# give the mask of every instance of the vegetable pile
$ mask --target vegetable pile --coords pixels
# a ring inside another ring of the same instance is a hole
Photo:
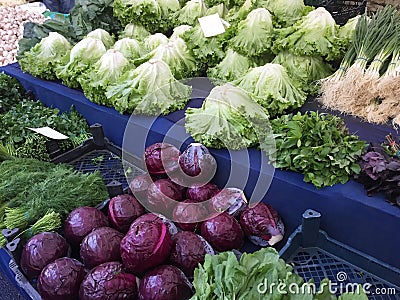
[[[388,202],[395,205],[400,206],[400,191],[399,187],[400,181],[400,159],[395,157],[390,156],[386,149],[382,145],[371,144],[368,148],[366,153],[359,159],[359,164],[361,169],[361,173],[355,176],[355,180],[363,184],[369,196],[379,192],[383,192]]]
[[[18,48],[18,43],[23,33],[24,23],[29,22],[33,22],[39,24],[43,22],[45,18],[41,14],[34,12],[30,12],[21,8],[17,7],[5,6],[0,5],[0,66],[7,65],[16,61],[16,57]]]
[[[65,299],[96,300],[111,299],[172,300],[221,299],[261,299],[257,287],[266,277],[270,282],[303,283],[301,277],[293,273],[292,268],[279,258],[278,253],[271,246],[251,254],[244,253],[238,260],[237,254],[244,242],[245,234],[254,244],[264,246],[273,245],[283,238],[283,224],[278,214],[269,204],[261,203],[249,208],[242,190],[234,188],[220,189],[210,182],[206,184],[195,181],[204,179],[204,174],[209,175],[215,162],[205,147],[199,143],[191,144],[183,153],[170,144],[158,143],[149,146],[144,152],[144,161],[150,173],[133,179],[130,193],[120,195],[110,199],[109,206],[102,211],[96,208],[86,206],[78,207],[69,214],[64,223],[64,237],[52,232],[44,232],[34,236],[25,244],[20,263],[23,271],[31,281],[37,280],[38,292],[44,300]],[[167,190],[160,184],[160,194],[169,193],[174,184],[174,196],[180,200],[191,197],[191,204],[200,204],[215,212],[197,226],[185,231],[182,224],[190,224],[190,218],[173,222],[160,214],[146,212],[138,200],[145,204],[142,197],[154,184],[159,181],[170,186]],[[38,171],[53,167],[49,162],[35,165]],[[189,187],[175,183],[184,174],[190,178],[179,182],[190,183]],[[315,294],[308,294],[305,299],[319,299]],[[282,294],[274,293],[275,299],[286,299]],[[333,299],[328,290],[324,290],[322,295]],[[356,299],[365,300],[365,295],[358,295]],[[148,177],[153,184],[143,184]],[[163,177],[163,179],[151,179],[150,176]],[[215,250],[227,252],[216,254]]]
[[[357,163],[357,159],[365,150],[366,144],[358,139],[355,135],[350,135],[342,119],[328,114],[320,114],[316,112],[311,112],[307,114],[286,115],[271,121],[271,125],[275,135],[276,149],[274,165],[279,168],[293,170],[304,174],[304,181],[311,182],[318,188],[346,182],[351,178],[353,173],[360,173],[360,167]]]
[[[34,158],[46,161],[50,160],[46,145],[47,138],[32,131],[27,127],[36,128],[47,126],[52,128],[66,135],[70,139],[60,142],[60,146],[66,151],[80,144],[90,136],[88,124],[76,110],[71,108],[70,112],[61,113],[56,109],[48,108],[38,101],[32,100],[17,80],[3,73],[0,73],[0,105],[2,109],[0,112],[0,143],[6,147],[9,154],[17,157]]]
[[[384,9],[380,10],[370,19],[364,15],[360,17],[355,28],[352,45],[342,61],[341,66],[333,75],[322,80],[322,94],[320,100],[325,106],[339,111],[357,116],[373,123],[386,123],[390,121],[398,125],[400,124],[400,107],[398,99],[399,87],[398,83],[399,75],[399,62],[400,52],[399,48],[400,34],[399,28],[400,20],[400,14],[394,7],[387,5]]]

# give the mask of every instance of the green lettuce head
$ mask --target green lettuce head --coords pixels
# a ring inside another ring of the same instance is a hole
[[[54,32],[50,32],[48,36],[44,38],[37,44],[27,52],[25,52],[23,57],[19,61],[22,70],[29,73],[34,76],[50,80],[56,79],[55,72],[56,74],[56,67],[61,64],[61,63],[69,53],[72,47],[72,45],[67,41],[65,37],[58,33]]]
[[[106,31],[102,29],[97,29],[95,30],[94,30],[89,33],[88,33],[87,37],[95,38],[98,39],[103,42],[104,46],[108,49],[112,47],[114,44],[114,38]]]

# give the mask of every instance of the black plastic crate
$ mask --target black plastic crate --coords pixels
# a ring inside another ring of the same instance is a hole
[[[65,153],[60,154],[58,144],[54,143],[50,148],[52,148],[51,154],[53,163],[66,163],[72,165],[75,170],[85,173],[99,171],[104,181],[107,185],[114,181],[120,182],[124,191],[128,186],[122,161],[122,149],[111,143],[105,136],[101,124],[95,124],[90,127],[92,137],[76,148]],[[130,176],[134,177],[145,172],[141,169],[142,163],[140,159],[136,157],[130,157],[129,161],[132,165],[129,165],[131,172]]]
[[[357,16],[365,13],[366,9],[367,0],[306,0],[304,4],[317,7],[323,7],[330,12],[332,16],[335,20],[338,25],[343,25],[350,19]]]
[[[302,225],[299,226],[289,238],[286,245],[280,250],[280,255],[285,261],[293,266],[294,272],[301,276],[305,281],[313,279],[317,287],[324,278],[328,278],[331,282],[335,283],[338,289],[345,288],[347,284],[357,283],[362,285],[367,283],[371,284],[370,293],[367,298],[377,300],[390,300],[400,299],[400,270],[377,260],[370,256],[330,238],[326,233],[319,229],[321,214],[313,210],[309,209],[303,215]]]

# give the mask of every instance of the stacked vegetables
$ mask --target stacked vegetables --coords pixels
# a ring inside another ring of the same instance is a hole
[[[60,114],[58,110],[45,107],[41,102],[32,100],[28,96],[23,88],[17,80],[5,74],[0,73],[0,105],[2,109],[0,121],[0,141],[11,155],[21,157],[36,158],[42,160],[50,160],[46,145],[47,138],[31,131],[27,128],[37,128],[47,126],[59,131],[71,139],[60,142],[60,145],[65,151],[80,144],[89,137],[89,130],[87,122],[72,108],[71,111]]]
[[[21,37],[22,39],[22,34],[25,22],[32,22],[40,24],[44,21],[44,17],[40,14],[35,12],[30,12],[18,7],[2,6],[0,3],[0,66],[6,65],[12,63],[16,61],[16,56],[18,48],[18,42]]]
[[[83,300],[102,299],[109,297],[149,300],[162,295],[162,300],[220,299],[222,289],[226,298],[247,298],[257,293],[256,286],[266,278],[288,282],[304,282],[299,276],[292,273],[292,268],[279,258],[278,253],[272,248],[263,249],[253,254],[245,254],[238,260],[232,249],[239,249],[242,245],[246,234],[255,245],[267,246],[275,244],[283,238],[283,224],[278,214],[270,205],[262,203],[249,208],[242,191],[234,188],[219,189],[210,182],[205,184],[215,167],[215,161],[203,145],[193,143],[182,153],[171,144],[158,143],[148,147],[144,154],[144,161],[149,173],[133,178],[130,187],[132,193],[120,195],[111,199],[107,211],[108,217],[101,211],[92,207],[79,207],[70,213],[64,223],[65,238],[55,233],[45,232],[32,237],[24,246],[21,257],[21,268],[31,281],[37,279],[39,292],[43,299],[79,299]],[[166,200],[172,197],[178,201],[165,212],[173,215],[174,222],[155,212],[147,214],[142,204],[146,206],[153,200],[156,208],[166,207]],[[175,207],[185,204],[185,219],[177,218]],[[193,209],[193,204],[208,210],[206,220],[198,215],[200,209]],[[195,221],[201,224],[187,229]],[[227,251],[216,255],[214,250]],[[181,201],[187,197],[191,197],[190,202]],[[72,247],[72,255],[68,253],[68,247]],[[283,299],[283,295],[276,295],[277,299]],[[309,294],[307,299],[313,299],[313,294]],[[366,299],[362,294],[359,299]],[[325,296],[330,291],[324,291]],[[193,284],[188,279],[193,279]]]
[[[399,91],[398,84],[399,53],[398,46],[400,35],[399,31],[400,13],[394,8],[389,5],[379,11],[370,19],[365,15],[360,18],[355,29],[352,46],[346,54],[339,69],[334,75],[323,80],[321,102],[328,107],[363,118],[374,123],[385,123],[392,119],[394,123],[400,124],[400,107],[397,97]]]

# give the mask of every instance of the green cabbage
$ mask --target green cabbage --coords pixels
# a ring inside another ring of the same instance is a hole
[[[208,147],[217,148],[226,148],[236,150],[258,145],[263,138],[264,134],[260,132],[259,125],[262,124],[262,127],[267,128],[268,116],[267,112],[254,101],[251,98],[245,91],[228,83],[212,89],[209,95],[204,101],[201,108],[187,108],[185,118],[185,127],[187,132],[191,134],[195,141],[199,142]]]
[[[155,49],[146,55],[135,62],[135,64],[142,63],[151,59],[158,59],[163,61],[168,64],[174,77],[178,80],[191,77],[196,74],[196,62],[195,60],[188,50],[184,41],[180,38],[175,38],[167,44],[163,44],[159,46]]]
[[[121,76],[130,66],[128,59],[120,52],[114,49],[109,49],[85,74],[85,76],[80,78],[79,81],[86,97],[93,102],[104,105],[108,105],[110,104],[105,94],[108,86],[116,82]]]
[[[191,92],[191,87],[183,84],[175,79],[172,74],[170,69],[166,63],[160,60],[153,59],[132,70],[128,71],[118,79],[119,80],[108,88],[106,95],[109,100],[116,109],[121,113],[130,112],[137,114],[152,115],[167,114],[173,111],[184,108],[190,98]]]
[[[238,53],[231,49],[228,49],[225,57],[219,64],[214,67],[207,70],[207,76],[212,79],[217,79],[225,81],[232,81],[240,77],[246,73],[251,67],[254,67],[254,63],[248,58]]]
[[[88,33],[87,37],[95,38],[98,39],[103,42],[104,46],[108,49],[112,47],[113,46],[115,42],[113,37],[106,31],[102,29],[96,29]]]
[[[120,40],[122,38],[130,38],[135,39],[140,41],[145,40],[143,39],[151,34],[141,25],[130,23],[126,25],[123,31],[119,36]]]
[[[171,18],[174,13],[180,10],[180,4],[178,0],[114,0],[114,14],[124,26],[130,23],[140,24],[151,33],[162,32],[166,32],[173,27],[172,24],[173,19]]]
[[[29,73],[34,76],[40,77],[45,79],[52,80],[56,79],[55,72],[57,67],[61,62],[69,53],[72,47],[72,45],[67,41],[65,37],[55,32],[50,32],[48,37],[43,38],[41,41],[28,51],[24,53],[24,56],[18,60],[22,70]]]
[[[123,54],[126,59],[132,60],[136,59],[140,57],[144,54],[144,49],[143,49],[141,44],[136,40],[131,38],[123,38],[119,40],[114,44],[113,49],[117,50]]]
[[[181,38],[182,35],[187,31],[188,31],[193,28],[192,26],[188,25],[182,25],[175,27],[173,30],[173,32],[170,38],[170,40],[172,40],[176,38]]]
[[[291,53],[287,51],[285,51],[278,54],[272,62],[284,66],[291,78],[297,80],[302,86],[303,91],[307,93],[314,94],[318,92],[318,88],[317,81],[323,78],[327,77],[333,73],[333,70],[331,66],[323,61],[321,57],[307,56],[298,56]]]
[[[250,69],[245,75],[236,81],[234,83],[245,90],[263,107],[268,110],[270,116],[274,116],[302,106],[306,100],[306,95],[298,86],[297,82],[290,78],[284,67],[278,64],[267,63],[263,66]]]
[[[275,42],[274,47],[275,52],[278,53],[283,50],[287,50],[297,55],[321,56],[328,60],[334,60],[341,57],[343,50],[343,42],[338,36],[338,26],[329,12],[324,7],[320,7],[309,13],[291,27],[280,30],[279,37]]]
[[[189,0],[182,9],[176,12],[173,17],[176,25],[182,25],[184,24],[193,26],[197,24],[198,22],[198,18],[205,16],[208,8],[205,3],[204,0]]]
[[[263,56],[269,53],[272,46],[272,42],[274,37],[274,30],[272,20],[272,16],[268,10],[264,8],[259,8],[251,11],[248,15],[245,20],[241,21],[238,26],[237,32],[230,42],[230,46],[236,51],[241,54],[256,57]]]
[[[84,39],[79,42],[73,47],[68,55],[64,57],[63,61],[56,69],[56,74],[57,78],[61,80],[66,85],[72,88],[76,88],[80,86],[78,79],[80,77],[87,71],[89,67],[99,60],[102,55],[107,51],[104,45],[100,40],[93,38],[88,37]]]
[[[160,33],[156,33],[145,38],[144,43],[145,48],[147,51],[151,51],[157,48],[158,46],[168,44],[169,40],[164,34]]]

